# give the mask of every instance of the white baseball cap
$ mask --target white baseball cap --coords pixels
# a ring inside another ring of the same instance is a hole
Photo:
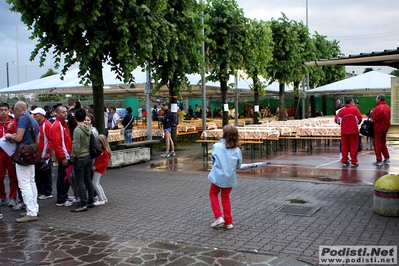
[[[30,112],[33,114],[42,114],[44,117],[46,114],[46,112],[43,108],[39,107],[37,108],[36,108],[32,111]]]

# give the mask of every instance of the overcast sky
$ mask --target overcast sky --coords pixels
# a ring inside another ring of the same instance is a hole
[[[308,24],[311,34],[316,31],[331,40],[335,39],[339,41],[341,50],[345,55],[365,53],[387,49],[396,49],[399,45],[399,18],[398,14],[399,6],[399,0],[308,0]],[[28,61],[36,42],[29,40],[30,33],[27,28],[20,20],[20,15],[9,11],[9,5],[4,1],[0,1],[0,52],[1,56],[0,69],[0,89],[7,86],[6,75],[6,63],[9,63],[10,86],[29,81],[38,78],[53,66],[48,60],[44,68],[39,68],[38,59],[33,62]],[[306,0],[281,0],[277,1],[257,0],[237,0],[238,4],[244,11],[246,17],[260,19],[267,21],[273,18],[278,19],[283,11],[290,20],[302,21],[306,25]],[[347,70],[351,72],[362,73],[365,67],[348,67]],[[381,71],[388,73],[393,68],[382,67]]]

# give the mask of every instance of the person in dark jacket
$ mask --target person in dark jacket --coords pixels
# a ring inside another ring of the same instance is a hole
[[[122,121],[122,125],[125,129],[124,134],[124,138],[126,143],[131,143],[132,141],[132,130],[133,126],[134,118],[132,114],[132,109],[131,107],[127,107],[126,110],[126,114],[123,119]]]
[[[390,156],[386,145],[387,137],[387,133],[390,126],[391,108],[387,105],[385,101],[385,97],[383,94],[379,94],[376,99],[376,106],[372,113],[371,119],[374,121],[374,137],[373,141],[374,149],[376,157],[376,161],[372,164],[376,166],[381,166],[385,164],[390,164]],[[382,158],[383,155],[384,161]]]
[[[169,103],[164,103],[162,108],[164,112],[163,113],[163,123],[165,138],[166,146],[166,150],[165,154],[160,155],[164,157],[176,156],[174,149],[174,143],[172,139],[171,132],[172,134],[172,115],[173,115],[169,108]]]
[[[351,167],[358,167],[358,161],[357,157],[358,153],[358,141],[359,135],[358,126],[362,121],[362,116],[358,108],[354,106],[354,102],[352,98],[347,98],[345,107],[340,110],[335,117],[335,122],[341,126],[342,156],[341,161],[344,166],[349,166],[348,157],[348,151],[350,151],[351,163]]]

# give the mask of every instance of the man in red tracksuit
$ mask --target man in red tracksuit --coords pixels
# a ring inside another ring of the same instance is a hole
[[[342,158],[341,161],[344,166],[349,166],[348,159],[348,151],[350,151],[351,163],[351,167],[355,167],[359,166],[357,157],[358,153],[358,141],[359,135],[358,126],[362,121],[362,116],[358,108],[354,106],[354,100],[351,98],[347,98],[345,107],[340,110],[337,114],[335,118],[335,122],[341,126]]]
[[[8,206],[13,207],[16,205],[17,191],[18,187],[17,186],[17,181],[16,172],[14,166],[12,162],[12,156],[10,156],[0,147],[0,205],[6,204],[6,193],[4,184],[4,180],[6,173],[6,169],[8,172],[10,191],[9,197]],[[1,118],[0,127],[0,138],[4,136],[5,134],[10,133],[8,129],[10,123],[13,123],[14,119],[9,116],[9,105],[6,103],[0,103],[0,120]]]
[[[385,101],[385,97],[383,94],[379,94],[376,99],[376,106],[372,113],[371,119],[374,121],[374,136],[373,141],[374,149],[376,157],[376,161],[372,164],[376,166],[381,166],[385,164],[390,164],[390,159],[389,161],[390,156],[386,145],[387,137],[387,133],[390,126],[391,108],[387,105]],[[382,155],[385,158],[382,161]]]
[[[50,138],[55,154],[58,165],[57,188],[57,198],[56,205],[60,207],[65,206],[67,207],[72,205],[72,201],[68,201],[68,193],[70,186],[69,178],[66,176],[69,174],[67,170],[70,164],[70,157],[72,150],[72,141],[67,122],[66,121],[68,115],[65,107],[59,106],[56,110],[57,115],[56,120],[52,125],[50,132]]]

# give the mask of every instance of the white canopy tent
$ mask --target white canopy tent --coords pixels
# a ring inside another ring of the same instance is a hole
[[[79,69],[73,69],[68,71],[62,81],[59,73],[55,75],[23,83],[13,86],[0,89],[0,94],[68,94],[89,95],[93,94],[91,84],[87,86],[80,84],[81,80],[78,76]],[[130,84],[127,84],[117,79],[115,73],[111,71],[111,65],[103,65],[104,90],[104,94],[143,96],[145,95],[144,89],[146,81],[146,74],[140,67],[133,71],[133,75],[135,78],[135,88],[130,88]],[[194,97],[201,97],[202,93],[201,86],[201,76],[198,74],[192,74],[188,76],[193,89],[192,93],[185,91],[183,96]],[[236,87],[239,89],[239,94],[249,96],[253,94],[250,90],[253,80],[240,78]],[[220,86],[219,82],[210,82],[206,82],[207,96],[215,96],[220,95]],[[265,89],[267,94],[278,94],[278,84],[274,83]],[[167,87],[163,87],[157,95],[160,97],[168,97],[169,91]],[[229,90],[228,95],[236,95],[235,90]],[[235,79],[232,75],[228,83],[235,83]]]
[[[326,94],[336,94],[334,95],[342,94],[349,95],[360,94],[367,95],[367,94],[390,93],[391,91],[391,77],[395,76],[384,73],[376,71],[371,71],[366,73],[356,76],[339,81],[326,85],[311,90],[305,91],[309,95],[319,94],[317,95]]]

